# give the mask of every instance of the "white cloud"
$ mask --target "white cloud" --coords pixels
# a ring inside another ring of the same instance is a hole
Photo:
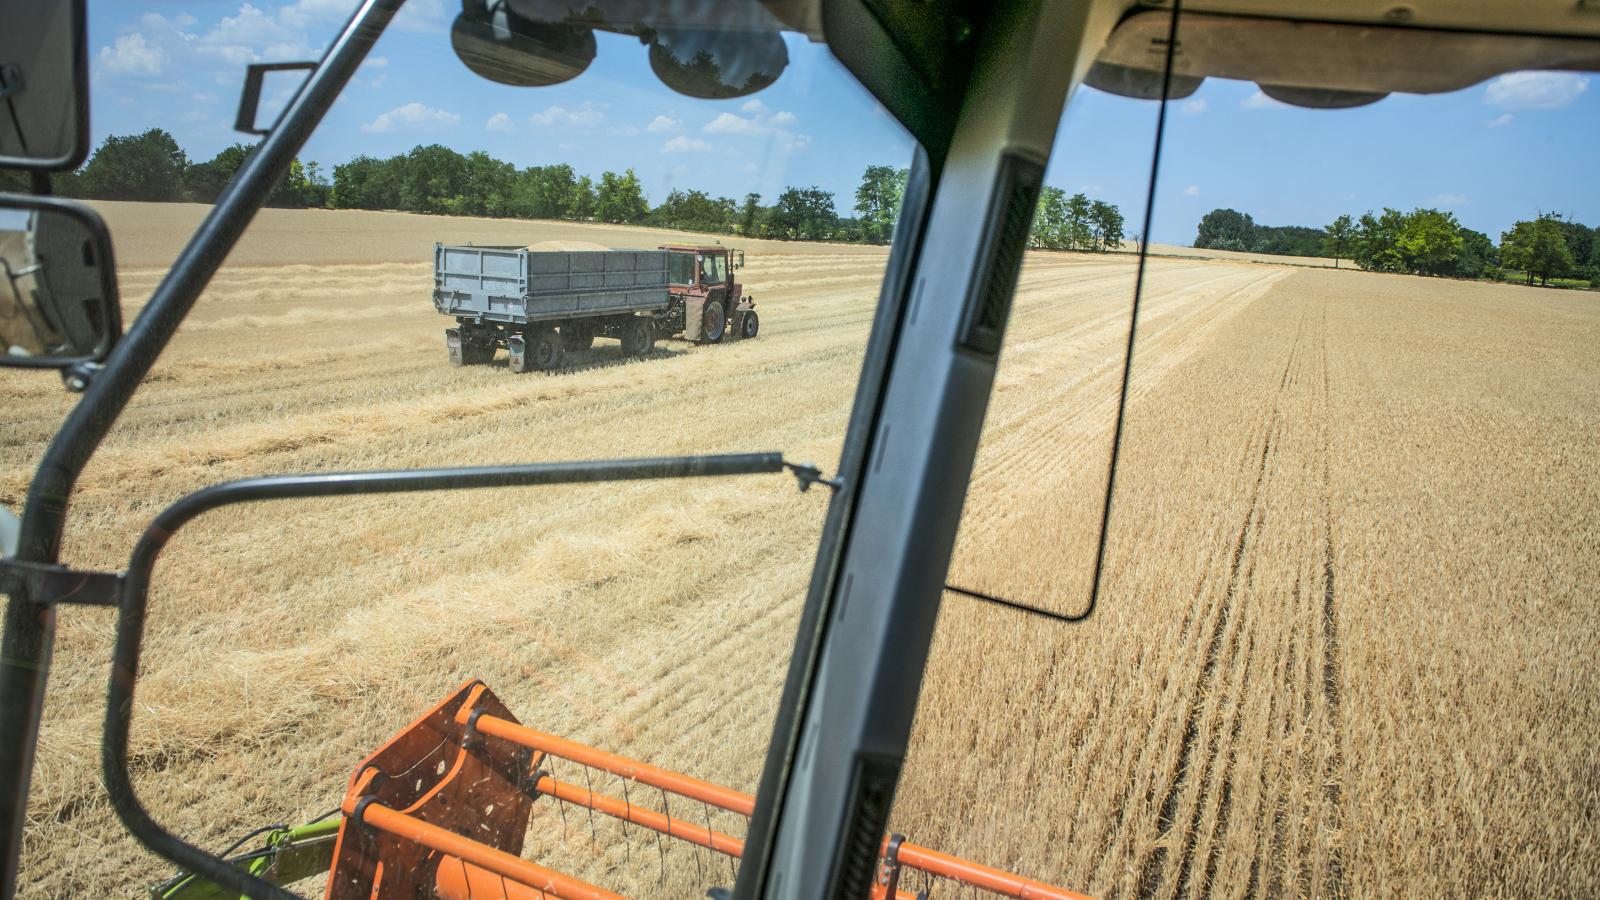
[[[667,141],[662,148],[663,153],[703,152],[711,150],[712,146],[709,142],[696,138],[680,135]]]
[[[1248,109],[1279,108],[1284,108],[1289,106],[1270,97],[1258,89],[1240,103],[1242,107]]]
[[[758,129],[758,124],[755,120],[743,118],[732,113],[724,112],[705,125],[703,130],[708,133],[741,134],[754,134]]]
[[[513,126],[509,115],[504,112],[497,112],[488,119],[485,125],[486,130],[497,132],[509,132],[513,130]]]
[[[1183,113],[1187,115],[1197,115],[1205,112],[1208,108],[1208,101],[1204,98],[1192,98],[1183,102],[1180,108]]]
[[[768,107],[758,101],[752,100],[744,104],[741,109],[751,114],[747,117],[728,112],[721,113],[703,126],[702,130],[706,133],[763,137],[775,143],[780,150],[787,153],[799,151],[810,145],[811,139],[809,135],[796,133],[793,129],[799,120],[793,113],[786,111],[771,112]]]
[[[415,130],[454,127],[460,123],[460,116],[455,113],[430,107],[415,101],[380,115],[372,122],[361,126],[363,131],[371,133],[389,132],[398,129]]]
[[[1186,196],[1192,197],[1199,196],[1200,192],[1199,185],[1191,184],[1184,189],[1183,194]]]
[[[1487,103],[1507,109],[1553,109],[1569,105],[1587,90],[1590,78],[1575,73],[1522,71],[1501,75],[1488,84],[1485,96]]]
[[[665,115],[658,115],[646,126],[645,131],[652,133],[658,133],[672,130],[681,126],[681,122]]]
[[[142,33],[135,32],[117,37],[112,46],[102,46],[98,54],[98,65],[106,74],[155,76],[160,73],[167,59],[167,55],[161,46],[149,43]]]
[[[530,117],[530,124],[541,127],[569,127],[587,129],[598,125],[605,117],[603,112],[593,104],[585,102],[582,107],[571,109],[557,105],[548,107],[543,111]]]
[[[1504,113],[1489,122],[1486,127],[1493,128],[1497,128],[1507,126],[1513,122],[1515,117],[1510,113]]]
[[[1468,196],[1458,193],[1441,193],[1429,198],[1428,203],[1433,206],[1446,208],[1459,207],[1468,203]]]

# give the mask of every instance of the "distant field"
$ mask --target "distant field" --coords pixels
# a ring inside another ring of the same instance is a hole
[[[893,825],[917,842],[1078,890],[1117,896],[1587,896],[1599,892],[1600,589],[1600,306],[1581,293],[1210,259],[1151,259],[1102,609],[1086,623],[1064,627],[947,594]],[[753,792],[828,498],[778,477],[753,478],[270,504],[211,513],[178,536],[158,567],[134,732],[138,787],[160,820],[214,849],[261,823],[302,820],[334,806],[356,761],[469,676],[483,676],[522,720],[539,728]],[[187,491],[255,473],[766,450],[835,467],[886,256],[884,248],[750,242],[745,280],[763,315],[759,339],[715,348],[665,341],[655,358],[628,362],[605,340],[554,375],[512,376],[503,365],[451,369],[429,295],[432,242],[524,243],[555,238],[642,247],[683,236],[632,228],[352,212],[263,211],[95,459],[75,497],[65,557],[76,565],[118,568],[150,516]],[[1132,257],[1050,253],[1028,257],[950,578],[955,584],[1071,611],[1085,598],[1134,269]],[[133,896],[167,869],[123,834],[102,795],[97,755],[112,618],[101,610],[64,610],[25,847],[23,897]],[[541,806],[526,854],[632,896],[698,897],[730,879],[727,863]],[[53,376],[0,374],[10,404],[0,439],[0,501],[18,508],[39,455],[72,401]],[[204,207],[107,203],[129,315],[147,298]]]

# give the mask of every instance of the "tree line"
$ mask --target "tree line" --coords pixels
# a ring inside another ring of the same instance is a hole
[[[657,205],[650,204],[635,171],[603,172],[596,180],[566,164],[518,167],[480,151],[463,154],[436,143],[383,159],[361,155],[326,172],[315,162],[295,160],[266,203],[274,207],[389,210],[432,214],[596,221],[787,240],[824,240],[884,243],[890,239],[904,187],[907,170],[869,165],[856,194],[856,217],[840,216],[832,193],[818,187],[787,187],[769,205],[754,191],[737,200],[696,190],[674,189]],[[52,177],[52,191],[66,197],[155,202],[214,202],[254,148],[236,143],[205,162],[192,161],[168,131],[153,129],[138,135],[108,137],[78,171]],[[26,173],[0,171],[0,190],[26,191],[30,186]]]
[[[1495,242],[1488,235],[1463,226],[1451,212],[1419,207],[1408,212],[1386,207],[1379,213],[1366,212],[1358,217],[1343,214],[1324,228],[1262,226],[1255,223],[1250,215],[1231,209],[1215,209],[1200,219],[1194,247],[1302,256],[1313,256],[1352,261],[1362,270],[1547,284],[1563,279],[1600,288],[1600,230],[1550,213],[1516,223]]]
[[[601,173],[597,180],[565,164],[519,167],[479,151],[464,153],[433,143],[385,159],[362,155],[325,171],[318,163],[295,160],[266,203],[273,207],[390,210],[432,214],[606,222],[784,240],[841,241],[883,244],[891,240],[908,176],[907,169],[880,165],[867,166],[855,194],[854,216],[840,215],[832,193],[817,186],[788,186],[768,204],[754,191],[738,199],[678,188],[652,206],[634,170]],[[236,143],[203,162],[192,161],[171,134],[158,128],[136,135],[108,137],[78,171],[53,177],[53,190],[63,196],[110,200],[215,202],[254,147]],[[1113,206],[1045,187],[1034,227],[1033,246],[1057,249],[1117,249],[1123,240],[1121,213]],[[28,178],[23,173],[0,172],[0,190],[28,190]]]

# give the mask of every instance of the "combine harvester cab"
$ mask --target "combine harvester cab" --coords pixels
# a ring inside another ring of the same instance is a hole
[[[712,829],[712,811],[749,819],[756,803],[750,795],[524,727],[482,681],[469,681],[357,766],[346,794],[326,894],[327,900],[438,897],[450,900],[531,900],[544,897],[572,900],[621,900],[621,895],[521,856],[536,802],[563,804],[600,814],[732,860],[743,856],[744,839]],[[982,892],[1001,897],[1064,900],[1082,895],[915,845],[894,834],[881,843],[871,898],[921,898]],[[585,772],[582,784],[554,777],[554,761]],[[622,797],[594,790],[595,775],[623,783]],[[673,801],[704,813],[700,823],[670,813]],[[662,811],[633,798],[661,797]]]

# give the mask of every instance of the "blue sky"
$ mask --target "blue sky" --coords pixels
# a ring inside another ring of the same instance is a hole
[[[738,198],[752,189],[770,199],[786,185],[818,185],[835,192],[846,215],[862,169],[868,164],[908,164],[910,139],[818,45],[787,35],[792,64],[779,82],[748,99],[701,102],[674,93],[657,83],[637,40],[601,34],[597,58],[587,72],[564,85],[526,90],[488,83],[464,69],[449,48],[448,26],[456,4],[442,0],[411,0],[302,153],[327,169],[358,154],[385,156],[437,141],[463,152],[480,149],[521,166],[565,162],[596,178],[602,170],[636,169],[653,203],[677,186]],[[1446,96],[1398,96],[1355,111],[1310,111],[1277,105],[1248,84],[1212,79],[1193,98],[1172,103],[1154,230],[1158,242],[1189,243],[1200,215],[1230,205],[1266,224],[1324,225],[1341,212],[1425,205],[1450,209],[1467,225],[1496,237],[1517,219],[1552,209],[1600,225],[1600,179],[1593,177],[1600,148],[1600,81],[1584,74],[1520,73]],[[193,158],[202,160],[243,137],[230,130],[245,63],[316,58],[354,4],[349,0],[144,0],[90,0],[93,141],[159,126],[172,132]],[[1134,231],[1142,219],[1156,106],[1083,89],[1072,101],[1046,181],[1121,205]],[[269,81],[267,96],[281,103],[290,87]]]

